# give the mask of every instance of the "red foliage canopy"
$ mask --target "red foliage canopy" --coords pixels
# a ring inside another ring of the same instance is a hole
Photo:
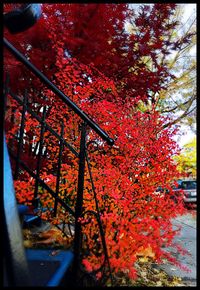
[[[170,33],[176,26],[176,21],[172,17],[176,4],[169,4],[154,4],[152,10],[144,5],[139,14],[134,17],[134,12],[129,9],[127,4],[43,4],[43,16],[34,27],[22,34],[13,37],[5,30],[5,35],[18,48],[39,68],[67,95],[85,111],[104,129],[115,139],[115,145],[111,148],[99,140],[99,151],[94,151],[90,156],[101,215],[105,231],[111,266],[114,271],[129,270],[130,277],[135,277],[134,265],[139,249],[151,247],[157,260],[164,257],[170,258],[162,247],[171,244],[175,233],[169,220],[184,210],[181,201],[175,204],[172,198],[172,192],[164,196],[154,193],[159,184],[170,190],[170,182],[178,176],[171,157],[178,149],[172,137],[175,132],[170,128],[162,129],[165,121],[155,110],[143,112],[136,109],[136,105],[139,100],[147,101],[149,96],[157,92],[166,85],[171,76],[167,68],[160,61],[160,57],[168,54],[170,49],[176,49],[176,43],[170,43]],[[66,140],[72,140],[75,147],[79,145],[78,128],[80,121],[57,97],[48,90],[5,51],[5,70],[10,71],[12,88],[21,95],[27,87],[31,108],[39,113],[43,106],[47,105],[46,121],[60,134],[60,123],[64,124],[64,136]],[[59,195],[66,199],[74,206],[75,195],[77,184],[77,160],[72,158],[72,154],[65,148],[62,161],[62,180]],[[41,175],[53,189],[56,185],[55,174],[58,157],[58,146],[56,139],[49,132],[45,132],[44,145],[47,151],[42,164]],[[40,124],[27,113],[25,128],[26,132],[23,158],[33,169],[36,164],[37,156],[36,151],[39,142]],[[19,106],[9,99],[6,122],[7,140],[12,141],[12,134],[16,134],[19,129],[19,122],[21,115]],[[21,174],[19,180],[15,181],[16,194],[19,202],[29,202],[33,196],[33,182],[27,174]],[[95,203],[91,201],[91,185],[88,180],[88,173],[85,175],[85,196],[84,207],[89,210],[95,208]],[[136,32],[130,35],[124,30],[124,22],[134,20]],[[91,255],[84,263],[88,270],[96,267],[98,261]],[[149,55],[155,68],[151,71],[141,59]],[[44,205],[51,205],[51,200],[47,194],[40,197]],[[99,139],[93,131],[88,131],[88,140]],[[10,119],[12,115],[15,119],[15,126]],[[60,219],[66,219],[60,210]],[[90,232],[86,226],[85,232]],[[5,10],[10,8],[5,5]],[[91,248],[93,243],[91,238]]]

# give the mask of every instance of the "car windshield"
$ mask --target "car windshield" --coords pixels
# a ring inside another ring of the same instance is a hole
[[[180,185],[180,188],[188,190],[186,189],[196,189],[196,181],[182,181]]]

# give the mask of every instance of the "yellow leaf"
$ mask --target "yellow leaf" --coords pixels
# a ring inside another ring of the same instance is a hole
[[[146,257],[141,257],[140,259],[139,257],[139,262],[144,263],[148,262],[148,258]]]
[[[24,247],[27,248],[31,248],[33,246],[31,241],[29,240],[24,240]]]
[[[136,256],[141,257],[145,257],[145,258],[149,257],[150,258],[154,258],[155,256],[155,254],[152,250],[151,246],[149,246],[146,248],[144,248],[143,246],[139,248],[137,254],[136,252]]]

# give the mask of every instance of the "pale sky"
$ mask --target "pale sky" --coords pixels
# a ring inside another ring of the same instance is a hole
[[[193,132],[187,127],[183,125],[182,126],[182,136],[179,136],[175,137],[175,139],[181,147],[185,144],[191,141],[191,140],[197,135]],[[184,5],[185,10],[183,16],[184,22],[186,22],[190,16],[194,13],[196,13],[197,9],[197,5],[193,3],[194,4],[190,4],[186,3],[188,4],[178,4],[180,5]],[[191,54],[196,56],[196,46],[194,49],[190,51]]]
[[[180,127],[182,128],[181,131],[182,132],[180,136],[178,136],[178,135],[173,138],[179,145],[182,149],[183,145],[184,145],[190,142],[196,135],[195,133],[194,133],[185,126],[183,125]]]
[[[185,7],[184,15],[183,16],[185,19],[186,22],[187,20],[191,14],[195,12],[196,14],[196,9],[197,5],[193,3],[194,4],[190,4],[186,3],[188,4],[180,4],[182,5],[186,6]]]
[[[181,127],[181,135],[179,136],[175,136],[174,138],[181,148],[184,144],[186,144],[187,143],[197,135],[189,129],[190,128],[183,125]],[[186,23],[188,19],[191,15],[195,13],[196,15],[197,7],[196,3],[180,3],[182,4],[176,3],[179,5],[183,5],[184,7],[183,22]],[[150,3],[140,3],[132,4],[133,3],[129,4],[133,9],[137,9],[141,4],[152,4]],[[195,47],[190,51],[191,55],[192,55],[196,56],[196,47]]]

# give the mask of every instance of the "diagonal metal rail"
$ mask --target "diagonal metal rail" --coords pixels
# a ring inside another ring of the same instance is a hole
[[[27,58],[16,49],[8,40],[4,38],[3,41],[4,46],[10,51],[11,51],[14,56],[19,60],[35,75],[44,83],[45,83],[47,87],[51,89],[54,93],[62,99],[64,103],[66,103],[76,114],[80,116],[80,118],[84,121],[104,140],[109,144],[107,145],[113,145],[115,141],[111,138],[110,138],[108,134],[98,126],[96,122],[95,122],[83,111],[68,97],[53,84],[43,73],[34,66],[31,62],[27,60]]]

